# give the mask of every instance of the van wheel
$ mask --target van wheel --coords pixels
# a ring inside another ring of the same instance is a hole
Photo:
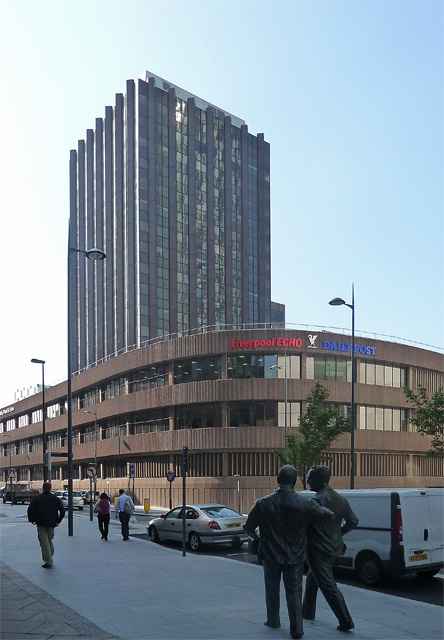
[[[189,543],[191,550],[196,552],[200,550],[201,546],[201,542],[200,538],[197,533],[192,532],[189,536]]]
[[[425,571],[416,573],[416,577],[421,580],[425,580],[430,579],[436,575],[437,575],[440,570],[441,569],[437,568],[435,569],[427,570]]]
[[[384,575],[383,567],[378,555],[371,553],[366,553],[357,558],[356,569],[359,579],[365,584],[369,586],[376,586],[382,582]]]

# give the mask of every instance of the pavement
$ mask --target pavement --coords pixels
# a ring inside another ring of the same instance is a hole
[[[281,629],[273,630],[264,626],[265,608],[262,569],[259,565],[188,552],[183,556],[181,547],[157,545],[142,539],[132,538],[127,543],[122,540],[119,523],[112,517],[108,542],[101,540],[96,521],[74,513],[74,536],[67,536],[67,518],[56,530],[53,569],[43,569],[36,528],[27,521],[26,506],[0,504],[1,580],[1,640],[36,640],[93,638],[99,640],[200,640],[286,640],[290,637],[284,590],[281,599]],[[319,594],[316,621],[304,623],[304,640],[442,640],[444,633],[443,607],[346,585],[340,586],[355,623],[355,630],[345,633],[336,630],[337,620]],[[145,533],[145,527],[150,518],[141,512],[137,514],[138,524],[130,527],[130,533]]]

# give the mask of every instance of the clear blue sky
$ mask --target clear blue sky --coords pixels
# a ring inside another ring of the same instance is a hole
[[[443,274],[443,2],[430,0],[410,1],[222,1],[0,0],[0,80],[1,84],[0,195],[1,225],[0,408],[12,402],[15,390],[40,382],[40,367],[28,363],[32,357],[46,359],[46,380],[50,383],[66,378],[66,260],[68,209],[68,153],[104,113],[105,105],[113,105],[115,93],[125,91],[125,80],[139,76],[146,69],[246,120],[251,133],[263,132],[271,147],[272,264],[272,299],[286,304],[288,323],[349,328],[350,310],[327,305],[336,295],[350,301],[351,282],[355,283],[356,329],[444,347]]]

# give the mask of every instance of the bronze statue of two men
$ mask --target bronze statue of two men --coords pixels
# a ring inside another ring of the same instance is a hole
[[[263,563],[267,619],[264,624],[275,629],[280,628],[280,582],[283,577],[292,638],[303,638],[303,618],[310,620],[315,618],[317,592],[319,588],[338,619],[338,630],[349,631],[355,627],[343,597],[334,579],[332,568],[334,559],[343,552],[343,535],[358,525],[358,521],[347,500],[328,485],[331,474],[329,468],[323,465],[313,466],[307,477],[307,482],[316,494],[313,498],[294,491],[297,475],[296,469],[290,465],[283,465],[277,479],[279,487],[275,492],[257,500],[248,517],[244,529],[251,538],[257,537],[256,530],[259,526],[260,538],[260,552]],[[304,596],[302,600],[302,576],[306,559],[309,566]]]

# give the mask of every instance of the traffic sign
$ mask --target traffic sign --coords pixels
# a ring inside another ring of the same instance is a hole
[[[174,471],[168,471],[166,475],[167,479],[170,483],[174,481],[175,479],[175,475]]]
[[[16,479],[17,477],[17,473],[15,468],[10,468],[8,472],[8,479]]]
[[[89,478],[95,478],[97,475],[97,465],[95,464],[89,464],[86,470],[86,474],[88,477]]]

